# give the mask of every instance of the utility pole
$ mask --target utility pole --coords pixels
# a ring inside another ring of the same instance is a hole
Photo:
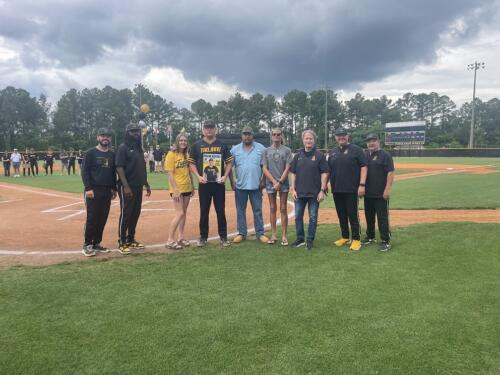
[[[325,141],[324,146],[325,150],[328,150],[328,106],[328,87],[329,86],[325,85],[325,120],[324,125],[325,137]]]
[[[473,64],[469,64],[467,68],[469,70],[474,70],[473,96],[472,105],[471,123],[470,130],[469,144],[467,148],[472,149],[474,148],[474,131],[475,109],[475,98],[476,84],[476,80],[477,70],[480,69],[484,69],[485,67],[485,63],[483,62],[479,62],[475,61]]]

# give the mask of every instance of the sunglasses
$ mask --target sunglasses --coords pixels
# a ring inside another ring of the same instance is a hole
[[[243,135],[248,136],[253,134],[254,133],[247,132],[243,132]]]
[[[281,136],[281,133],[272,133],[272,136]]]

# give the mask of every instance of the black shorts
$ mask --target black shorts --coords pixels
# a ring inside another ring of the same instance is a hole
[[[192,192],[184,192],[179,195],[186,197],[187,196],[191,196]],[[173,193],[170,193],[170,196],[173,197]]]

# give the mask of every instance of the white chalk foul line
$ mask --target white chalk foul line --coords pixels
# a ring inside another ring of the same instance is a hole
[[[77,200],[81,200],[81,198],[79,198],[71,196],[64,195],[52,193],[44,192],[36,190],[19,187],[19,185],[13,185],[15,184],[10,185],[0,184],[0,187],[8,189],[16,190],[26,192],[47,196],[62,198]]]
[[[80,254],[81,250],[50,251],[44,252],[38,251],[10,250],[0,250],[0,255],[17,256],[22,256],[33,255],[40,256],[61,255],[65,255]],[[164,247],[166,243],[147,245],[146,251],[142,250],[134,253],[142,253],[147,252],[147,249],[153,249],[157,248]],[[229,234],[228,233],[228,238],[236,236],[239,232],[234,232]],[[220,238],[218,236],[215,236],[208,238],[208,241],[212,241]],[[294,216],[294,209],[288,216],[291,220]],[[255,233],[255,228],[250,228],[247,233]],[[287,200],[287,204],[292,206],[294,208],[294,203]],[[112,252],[120,252],[115,248],[109,250]],[[270,223],[264,225],[264,228],[270,228]],[[281,219],[277,219],[277,225],[281,224]],[[197,242],[196,240],[190,240],[189,242],[193,244]]]

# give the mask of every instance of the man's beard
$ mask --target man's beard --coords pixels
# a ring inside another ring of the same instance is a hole
[[[134,148],[138,150],[142,150],[141,142],[141,138],[140,136],[136,138],[136,137],[129,132],[126,132],[125,139],[125,143],[129,146]]]
[[[109,147],[110,142],[108,141],[98,141],[98,142],[101,147],[105,148]]]

